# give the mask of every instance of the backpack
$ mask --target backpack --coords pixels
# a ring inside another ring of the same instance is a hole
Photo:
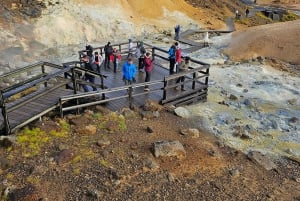
[[[175,57],[175,48],[173,47],[171,47],[168,52],[169,55],[169,59],[174,59]]]
[[[144,55],[146,52],[145,48],[142,46],[141,46],[140,50],[142,55]]]
[[[112,46],[108,46],[107,49],[107,54],[109,55],[113,53],[113,49]]]
[[[87,45],[86,47],[86,51],[88,56],[91,56],[93,52],[93,47],[91,45]]]

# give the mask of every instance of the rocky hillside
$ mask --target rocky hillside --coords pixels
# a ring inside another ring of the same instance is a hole
[[[228,48],[226,48],[225,53],[231,56],[231,59],[236,60],[243,60],[254,59],[260,56],[272,58],[277,59],[295,64],[299,66],[300,64],[300,42],[298,39],[300,31],[300,20],[290,22],[270,24],[271,25],[259,26],[255,27],[245,30],[233,33],[234,40],[231,40]]]

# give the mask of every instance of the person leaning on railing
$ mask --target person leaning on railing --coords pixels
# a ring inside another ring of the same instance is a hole
[[[84,63],[84,68],[91,71],[97,72],[97,65],[93,62],[90,61],[90,57],[86,55],[85,55],[81,58],[81,61],[85,62]],[[91,83],[95,84],[95,76],[87,73],[86,72],[83,78],[84,81],[89,81]],[[97,88],[95,86],[91,86],[86,84],[83,84],[82,86],[85,92],[88,92],[92,90],[90,89],[91,87],[93,91],[97,91]]]
[[[179,73],[188,71],[189,69],[190,59],[191,58],[187,56],[187,58],[186,56],[182,65],[180,65],[179,69]],[[184,75],[180,77],[176,80],[176,84],[177,83],[181,82],[182,83],[181,85],[181,90],[183,91],[187,90],[184,87],[185,75]],[[176,88],[176,90],[179,90],[180,88],[178,85]]]

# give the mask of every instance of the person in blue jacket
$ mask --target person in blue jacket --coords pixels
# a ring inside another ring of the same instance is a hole
[[[134,63],[133,65],[133,58],[131,57],[129,57],[127,61],[127,62],[124,63],[122,69],[123,75],[123,79],[125,83],[125,85],[130,85],[136,81],[135,79],[136,71],[136,67]]]

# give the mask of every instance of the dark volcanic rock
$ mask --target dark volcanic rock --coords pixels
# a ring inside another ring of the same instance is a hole
[[[8,198],[9,196],[9,201],[36,201],[40,200],[38,192],[35,186],[31,185],[24,186],[26,187],[19,189],[17,189],[9,193]]]
[[[58,165],[62,165],[70,161],[74,158],[75,154],[73,151],[73,150],[70,149],[66,149],[62,151],[55,157],[55,161],[56,161]]]

